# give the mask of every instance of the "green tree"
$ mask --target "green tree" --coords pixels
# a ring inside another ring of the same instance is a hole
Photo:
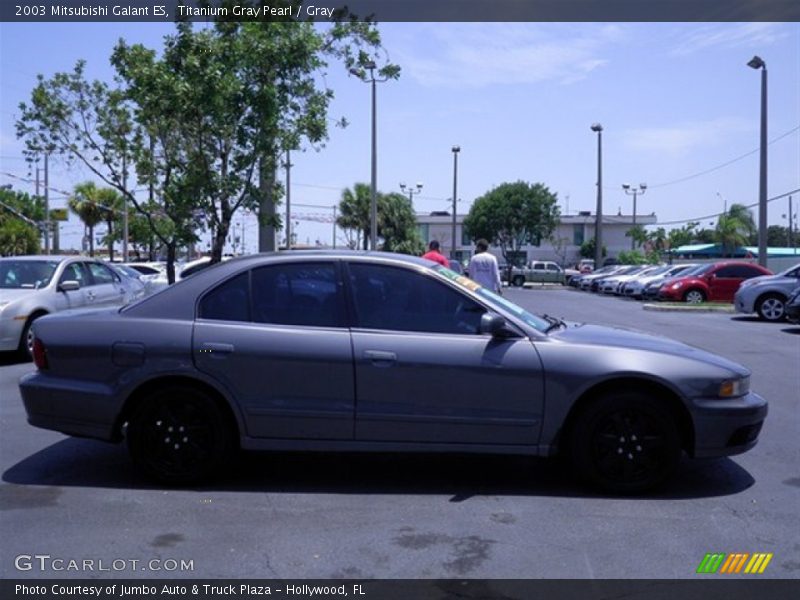
[[[40,233],[36,223],[41,223],[44,218],[44,204],[42,199],[33,197],[25,193],[8,189],[0,189],[0,255],[5,256],[13,255],[36,254],[40,252]]]
[[[464,226],[467,233],[473,240],[484,238],[500,247],[502,255],[508,264],[512,264],[510,257],[528,243],[539,244],[541,240],[549,238],[559,222],[559,208],[557,202],[557,195],[540,183],[531,184],[519,181],[514,183],[504,183],[476,199],[464,221]]]
[[[638,250],[634,250],[630,251],[621,251],[618,256],[618,259],[621,264],[637,265],[642,264],[646,264],[649,262],[648,258],[643,253]]]
[[[767,246],[774,247],[789,247],[789,231],[788,227],[777,225],[770,225],[767,229]]]
[[[672,249],[691,244],[694,240],[697,234],[696,230],[699,224],[698,222],[690,222],[680,228],[671,229],[667,235],[667,243],[669,248]]]
[[[741,246],[747,245],[748,240],[747,227],[735,216],[728,214],[719,217],[715,232],[715,242],[721,244],[724,256],[733,256],[736,249]]]
[[[595,257],[595,238],[591,238],[587,240],[581,245],[579,253],[582,258],[590,259]],[[607,247],[603,244],[602,251],[602,256],[605,257],[607,256]],[[600,268],[600,266],[596,266],[596,268]]]
[[[98,196],[99,190],[94,182],[89,181],[75,185],[72,196],[68,198],[68,206],[80,219],[88,232],[89,242],[89,255],[94,257],[94,227],[104,220],[104,212],[100,204]]]
[[[383,240],[382,250],[389,252],[395,252],[420,256],[424,251],[424,245],[419,235],[415,215],[410,201],[406,196],[396,193],[381,195],[378,200],[378,234]]]
[[[642,225],[638,224],[634,227],[632,227],[626,232],[625,236],[633,238],[636,247],[639,247],[645,244],[648,240],[648,233]]]
[[[121,225],[123,206],[123,197],[119,192],[112,188],[105,187],[97,190],[96,198],[100,207],[102,207],[103,219],[107,228],[104,242],[106,243],[109,260],[114,261],[114,242],[122,239],[121,230]],[[114,229],[119,225],[119,231]]]
[[[364,183],[356,183],[352,189],[343,189],[339,204],[339,214],[336,221],[337,226],[343,229],[351,247],[367,249],[370,236],[370,215],[371,187]]]
[[[743,245],[757,244],[757,230],[752,211],[742,204],[733,203],[730,207],[727,212],[728,217],[736,220],[739,224],[738,228],[745,238],[745,242]]]

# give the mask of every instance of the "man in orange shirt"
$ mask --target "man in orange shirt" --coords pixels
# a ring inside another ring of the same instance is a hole
[[[439,242],[436,240],[431,240],[428,246],[428,252],[422,255],[422,258],[430,260],[438,263],[445,267],[449,268],[450,266],[448,259],[443,255],[439,252],[440,246]]]

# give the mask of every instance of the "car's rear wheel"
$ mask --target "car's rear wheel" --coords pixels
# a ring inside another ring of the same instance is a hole
[[[525,277],[520,275],[516,275],[518,276],[514,276],[512,280],[512,284],[516,287],[523,287],[525,282]]]
[[[761,319],[769,321],[779,321],[783,319],[785,315],[785,299],[778,294],[769,294],[759,298],[756,304],[756,309]]]
[[[235,447],[233,431],[226,416],[213,398],[204,392],[187,386],[171,386],[153,393],[143,400],[136,409],[129,421],[126,435],[129,452],[135,464],[149,477],[166,484],[179,485],[194,483],[211,477],[229,460]]]
[[[569,450],[575,467],[581,477],[604,490],[620,493],[640,493],[658,486],[666,481],[674,471],[681,457],[680,434],[674,418],[666,407],[658,401],[646,395],[632,392],[609,393],[597,398],[578,415],[569,440]]]
[[[699,304],[705,301],[706,298],[704,293],[700,290],[695,289],[689,290],[684,294],[684,302],[691,304]]]

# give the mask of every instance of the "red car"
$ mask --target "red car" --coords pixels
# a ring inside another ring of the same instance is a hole
[[[663,300],[682,301],[689,303],[698,303],[706,301],[723,302],[733,302],[734,296],[741,282],[756,276],[771,275],[771,271],[756,264],[729,261],[725,262],[709,263],[703,268],[693,271],[691,275],[672,279],[666,282],[659,290],[659,298]]]

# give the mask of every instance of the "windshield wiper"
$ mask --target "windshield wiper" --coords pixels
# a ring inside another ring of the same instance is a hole
[[[562,326],[566,328],[567,326],[566,322],[559,318],[551,316],[547,314],[544,314],[541,316],[551,324],[545,329],[544,333],[548,333],[553,330],[562,327]]]

